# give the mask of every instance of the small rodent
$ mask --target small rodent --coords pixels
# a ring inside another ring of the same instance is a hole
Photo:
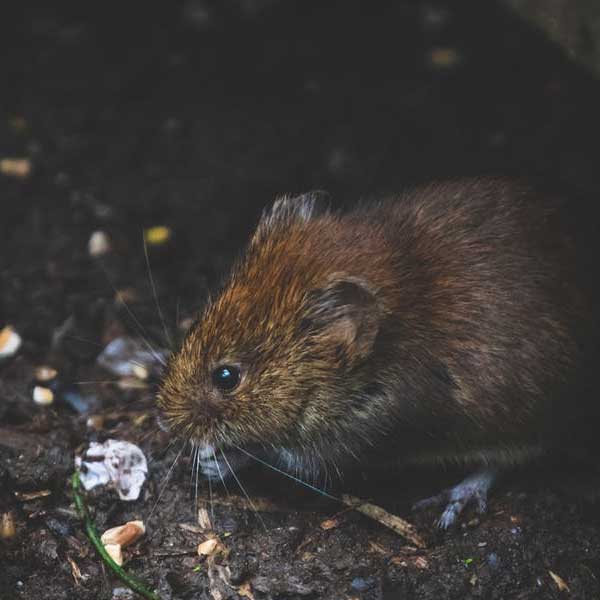
[[[314,479],[319,472],[339,472],[357,465],[457,461],[479,468],[478,473],[435,499],[448,504],[439,524],[450,525],[467,502],[475,500],[482,510],[496,469],[520,462],[579,434],[581,423],[590,421],[595,403],[594,375],[598,358],[597,279],[597,220],[582,218],[584,205],[516,180],[468,179],[423,186],[401,195],[341,213],[330,211],[316,194],[280,198],[262,217],[246,251],[234,267],[218,297],[210,302],[170,361],[157,399],[162,418],[172,432],[197,444],[204,474],[217,478],[253,455],[299,477]]]

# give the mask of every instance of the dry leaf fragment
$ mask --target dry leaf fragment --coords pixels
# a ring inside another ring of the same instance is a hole
[[[0,172],[5,175],[20,178],[25,178],[31,173],[31,163],[29,159],[25,158],[6,158],[0,160]]]
[[[209,556],[213,554],[216,550],[218,545],[218,540],[215,538],[211,538],[199,544],[197,549],[198,555],[203,556]]]
[[[557,586],[559,591],[565,591],[569,592],[570,590],[569,586],[568,585],[561,577],[552,571],[550,569],[549,573],[552,579],[553,579]]]
[[[101,537],[101,541],[105,546],[115,544],[125,547],[137,541],[145,532],[145,527],[143,521],[139,520],[131,521],[123,525],[111,528],[104,532]]]
[[[209,513],[206,507],[199,507],[198,510],[197,521],[199,526],[204,530],[212,530],[212,525]]]
[[[324,530],[329,530],[335,528],[339,525],[339,521],[335,519],[327,519],[320,524],[320,527]]]
[[[122,566],[123,564],[122,547],[118,544],[106,544],[104,547],[109,556],[110,556],[117,565]]]

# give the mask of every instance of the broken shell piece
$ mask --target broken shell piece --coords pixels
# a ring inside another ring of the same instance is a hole
[[[199,544],[197,551],[199,556],[209,556],[213,554],[216,550],[219,541],[215,538],[211,538]]]
[[[0,358],[8,357],[16,354],[22,342],[20,335],[10,326],[5,326],[0,332]]]
[[[47,406],[52,404],[54,400],[54,394],[52,390],[46,387],[42,386],[35,386],[32,393],[33,399],[35,403],[41,406]]]
[[[88,242],[88,251],[91,257],[98,257],[104,255],[110,251],[110,241],[106,233],[102,231],[96,231],[92,233]]]
[[[147,244],[152,245],[161,245],[168,241],[171,236],[171,231],[169,227],[163,226],[156,226],[148,228],[144,232],[144,238]]]
[[[115,544],[125,547],[137,541],[145,532],[145,527],[143,521],[139,520],[127,522],[126,524],[109,529],[102,534],[101,540],[104,545]]]
[[[51,367],[47,366],[40,366],[35,369],[34,377],[37,382],[43,383],[48,382],[56,378],[57,374],[57,370]]]
[[[129,337],[118,337],[111,341],[98,356],[97,361],[99,365],[118,377],[139,377],[144,374],[146,379],[150,374],[159,375],[166,361],[167,351],[158,349],[152,350],[141,342]]]
[[[0,160],[0,172],[5,175],[20,178],[25,178],[31,173],[31,163],[29,159],[25,158],[6,158]]]
[[[108,544],[103,546],[109,555],[117,565],[122,566],[123,564],[122,547],[118,544]]]
[[[129,501],[138,499],[148,472],[147,461],[141,449],[133,443],[110,439],[101,444],[92,442],[83,457],[76,457],[76,466],[81,470],[80,479],[85,489],[89,490],[99,485],[109,484],[116,488],[120,499]]]

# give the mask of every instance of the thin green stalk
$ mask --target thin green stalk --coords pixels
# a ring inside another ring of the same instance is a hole
[[[80,493],[80,484],[79,471],[74,471],[71,481],[74,499],[77,510],[84,523],[86,532],[90,540],[107,566],[131,589],[149,600],[160,600],[160,597],[154,592],[145,586],[145,584],[129,574],[110,557],[103,545],[93,522],[90,517],[83,499]]]

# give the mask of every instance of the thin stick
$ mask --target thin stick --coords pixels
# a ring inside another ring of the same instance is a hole
[[[387,527],[413,543],[417,547],[422,548],[426,548],[426,543],[415,530],[414,526],[407,521],[387,511],[381,507],[362,500],[356,497],[344,494],[342,497],[344,504]]]

